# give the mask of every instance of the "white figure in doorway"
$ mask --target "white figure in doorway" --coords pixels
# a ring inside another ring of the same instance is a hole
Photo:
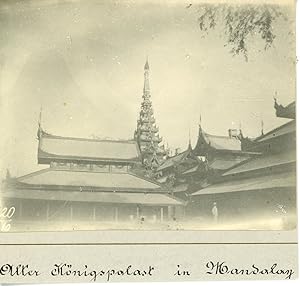
[[[214,223],[217,223],[218,221],[218,211],[217,204],[215,201],[213,204],[212,211],[213,219]]]

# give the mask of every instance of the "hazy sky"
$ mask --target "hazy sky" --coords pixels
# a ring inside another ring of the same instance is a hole
[[[162,138],[172,147],[187,147],[189,127],[191,131],[192,143],[196,143],[199,118],[201,112],[203,128],[210,134],[227,135],[227,128],[238,128],[241,121],[244,134],[250,137],[260,135],[260,119],[264,119],[265,132],[286,121],[275,117],[272,99],[276,90],[279,102],[285,105],[295,98],[294,65],[295,60],[292,29],[293,14],[291,9],[283,8],[290,20],[277,22],[273,25],[276,36],[274,47],[264,52],[262,40],[254,36],[249,47],[249,62],[242,57],[232,57],[225,45],[220,26],[203,38],[198,26],[196,5],[186,10],[187,2],[182,1],[175,4],[150,4],[137,4],[108,1],[47,1],[0,1],[0,61],[1,123],[5,122],[4,127],[1,131],[3,168],[9,167],[13,175],[21,175],[41,168],[37,164],[37,144],[36,135],[39,110],[43,106],[42,126],[47,132],[58,135],[85,137],[96,136],[128,139],[133,137],[142,98],[143,80],[143,67],[148,54],[150,66],[150,85],[155,114]]]

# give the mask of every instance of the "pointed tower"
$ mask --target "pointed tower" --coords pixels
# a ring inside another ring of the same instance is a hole
[[[137,123],[137,128],[135,132],[135,139],[138,143],[141,153],[144,166],[148,168],[155,169],[163,160],[163,158],[166,154],[164,147],[159,145],[163,139],[158,135],[159,130],[155,123],[155,119],[153,113],[150,91],[149,80],[149,64],[147,58],[144,68],[144,84],[142,100],[141,109]]]

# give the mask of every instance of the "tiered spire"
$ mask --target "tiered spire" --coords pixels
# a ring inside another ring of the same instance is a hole
[[[149,80],[149,64],[147,58],[144,68],[144,77],[143,100],[141,105],[141,109],[137,123],[137,128],[135,132],[135,138],[137,141],[140,148],[144,165],[153,169],[157,167],[163,159],[165,153],[164,147],[159,146],[162,140],[158,133],[159,130],[155,123],[155,119],[153,115],[153,111],[151,99]]]

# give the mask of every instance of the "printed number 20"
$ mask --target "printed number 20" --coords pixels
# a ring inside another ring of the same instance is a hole
[[[10,207],[9,209],[5,207],[5,208],[2,209],[0,213],[0,217],[9,219],[12,218],[13,214],[14,216],[15,211],[15,207]]]

